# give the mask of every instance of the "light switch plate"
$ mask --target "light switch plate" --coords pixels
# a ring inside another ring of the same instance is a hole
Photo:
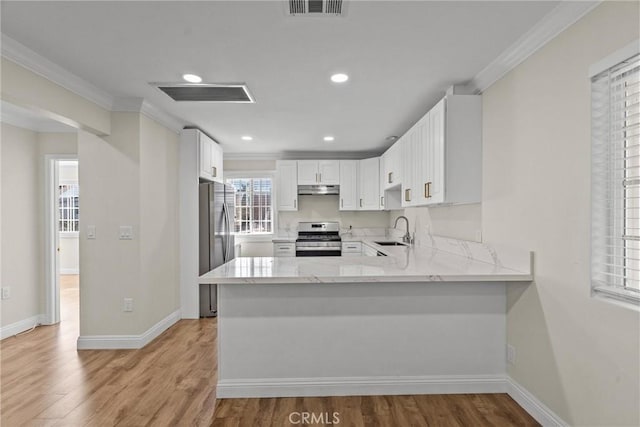
[[[119,239],[122,240],[132,240],[133,238],[133,227],[131,226],[120,226],[119,235]]]
[[[11,298],[11,288],[9,287],[3,287],[1,290],[1,297],[3,300]]]
[[[87,239],[96,239],[96,226],[94,225],[88,225],[87,228]]]

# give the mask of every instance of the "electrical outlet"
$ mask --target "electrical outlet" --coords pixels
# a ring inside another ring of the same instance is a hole
[[[5,300],[6,299],[10,299],[11,297],[11,288],[9,287],[3,287],[1,290],[1,299]]]
[[[475,240],[478,242],[482,242],[482,232],[481,230],[477,230],[475,233]]]
[[[515,365],[516,361],[516,351],[515,347],[509,344],[507,344],[507,363],[512,364],[510,365]]]
[[[87,239],[96,239],[96,226],[94,225],[88,225],[87,228]]]
[[[123,303],[123,311],[126,312],[132,312],[133,310],[133,298],[124,298]]]

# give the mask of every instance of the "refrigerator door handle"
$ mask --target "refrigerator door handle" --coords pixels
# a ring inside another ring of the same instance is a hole
[[[226,227],[227,227],[225,235],[226,235],[227,241],[227,252],[225,252],[229,255],[232,253],[233,249],[231,246],[231,228],[232,224],[231,211],[227,206],[225,211],[226,213],[227,222]],[[227,260],[230,262],[231,258]]]
[[[228,231],[228,219],[226,203],[222,203],[222,213],[225,219],[225,222],[224,220],[226,230],[222,232],[222,240],[223,238],[222,247],[222,251],[223,263],[227,263],[228,238],[226,240],[224,236],[226,236]]]

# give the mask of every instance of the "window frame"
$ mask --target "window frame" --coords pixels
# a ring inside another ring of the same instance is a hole
[[[594,133],[594,112],[593,105],[594,85],[593,78],[640,54],[640,39],[632,42],[589,67],[589,75],[591,104],[590,109],[591,115],[590,119],[591,127],[590,147],[592,151],[591,158],[591,164],[592,168],[590,172],[592,205],[590,211],[590,248],[589,277],[591,296],[595,298],[640,312],[640,292],[613,284],[613,279],[604,285],[601,281],[594,280],[594,275],[600,272],[601,262],[595,260],[594,252],[597,248],[592,230],[599,227],[612,227],[611,222],[616,221],[616,217],[609,214],[599,219],[594,214],[597,209],[601,210],[602,206],[597,206],[593,195],[602,195],[594,190],[594,184],[598,178],[597,173],[593,168],[595,160],[593,150],[596,145]],[[607,189],[605,193],[607,197],[611,196],[612,189]],[[623,206],[621,214],[627,215]],[[627,221],[623,215],[622,222]],[[625,222],[623,227],[627,227]]]
[[[80,224],[79,217],[77,223],[78,227],[78,231],[65,231],[60,229],[60,225],[63,220],[60,214],[61,213],[61,209],[59,205],[61,199],[62,193],[59,188],[59,187],[64,186],[78,186],[79,189],[79,184],[77,181],[65,180],[60,180],[58,184],[58,188],[56,191],[57,205],[56,217],[56,227],[60,238],[70,238],[79,236]],[[79,201],[78,203],[78,212],[79,210]]]
[[[230,171],[224,170],[224,180],[225,184],[228,184],[227,180],[232,179],[241,179],[270,178],[272,182],[271,206],[273,219],[272,223],[273,227],[271,233],[251,234],[239,234],[233,233],[236,243],[249,242],[271,242],[277,234],[278,226],[277,193],[278,191],[276,181],[276,170],[252,170],[248,171],[236,170]]]

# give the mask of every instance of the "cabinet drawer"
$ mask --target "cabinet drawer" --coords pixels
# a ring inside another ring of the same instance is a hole
[[[342,245],[342,253],[345,254],[361,254],[362,250],[362,246],[361,242],[343,242]]]
[[[279,257],[295,257],[296,253],[295,247],[295,243],[273,243],[273,250],[274,256]]]

